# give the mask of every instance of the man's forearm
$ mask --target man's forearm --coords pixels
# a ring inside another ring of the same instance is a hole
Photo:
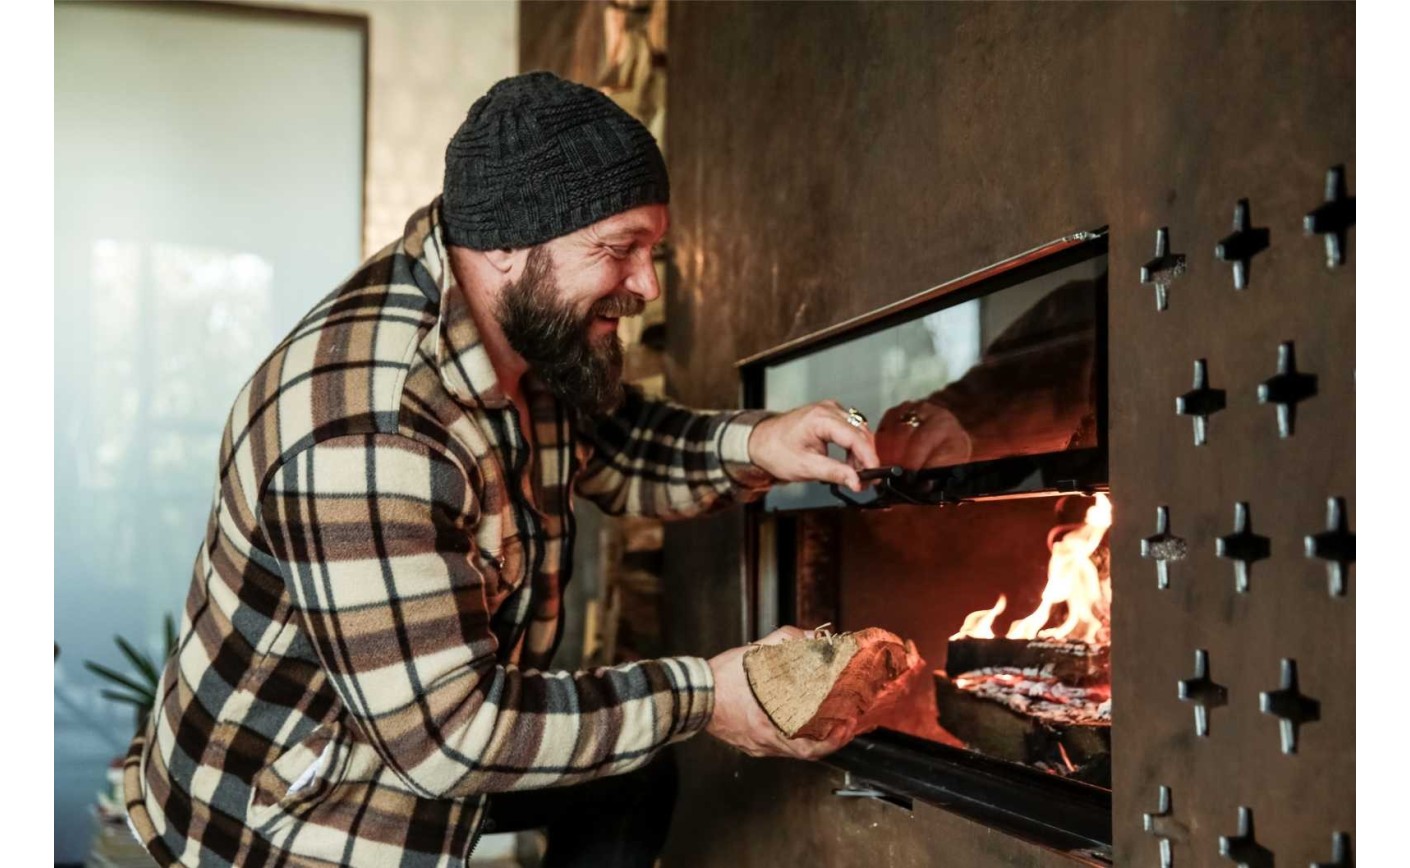
[[[593,452],[576,485],[576,492],[592,500],[609,514],[643,516],[667,519],[695,516],[728,504],[758,498],[774,480],[752,460],[749,444],[757,423],[773,414],[761,410],[698,411],[643,397],[637,390],[629,390],[626,402],[615,414],[595,420],[591,430],[583,433]]]

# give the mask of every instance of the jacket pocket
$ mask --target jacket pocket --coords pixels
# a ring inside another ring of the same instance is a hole
[[[281,753],[272,763],[259,771],[253,778],[246,820],[248,825],[264,832],[276,829],[300,811],[311,807],[323,799],[333,787],[342,781],[346,768],[348,753],[341,722],[332,721],[317,727],[299,743]]]

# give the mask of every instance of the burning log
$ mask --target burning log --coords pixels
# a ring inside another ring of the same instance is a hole
[[[1109,682],[1111,646],[1056,639],[1042,640],[961,638],[949,640],[945,672],[952,679],[971,671],[1005,667],[1038,670],[1068,684],[1081,685]]]
[[[777,728],[789,738],[824,739],[835,726],[855,724],[897,690],[903,677],[921,662],[913,644],[877,627],[860,631],[753,647],[745,654],[743,664],[752,692]]]
[[[966,639],[950,640],[945,670],[934,673],[940,725],[975,750],[1012,761],[1036,766],[1053,772],[1110,787],[1110,719],[1109,646],[1062,640]]]
[[[967,673],[952,679],[943,672],[935,671],[935,687],[941,725],[973,749],[1010,761],[1038,766],[1054,772],[1110,787],[1110,694],[1107,686],[1080,687],[1069,685],[1036,670],[1002,667]]]

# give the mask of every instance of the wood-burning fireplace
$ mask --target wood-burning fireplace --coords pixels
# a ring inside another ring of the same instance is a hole
[[[783,622],[850,630],[879,625],[914,641],[933,673],[916,683],[879,730],[859,739],[831,760],[861,783],[849,791],[903,804],[919,799],[947,806],[1047,846],[1097,863],[1110,858],[1112,588],[1108,536],[1113,514],[1107,470],[1106,353],[1107,244],[1104,229],[1067,236],[928,290],[881,311],[750,358],[741,364],[747,403],[776,410],[830,397],[855,407],[872,420],[882,467],[864,474],[872,488],[860,495],[818,484],[777,487],[751,514],[753,614],[760,634]]]

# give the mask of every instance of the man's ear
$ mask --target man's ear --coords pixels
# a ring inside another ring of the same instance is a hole
[[[530,248],[520,248],[518,249],[494,249],[480,252],[486,262],[497,272],[502,276],[511,280],[517,280],[522,273]]]

